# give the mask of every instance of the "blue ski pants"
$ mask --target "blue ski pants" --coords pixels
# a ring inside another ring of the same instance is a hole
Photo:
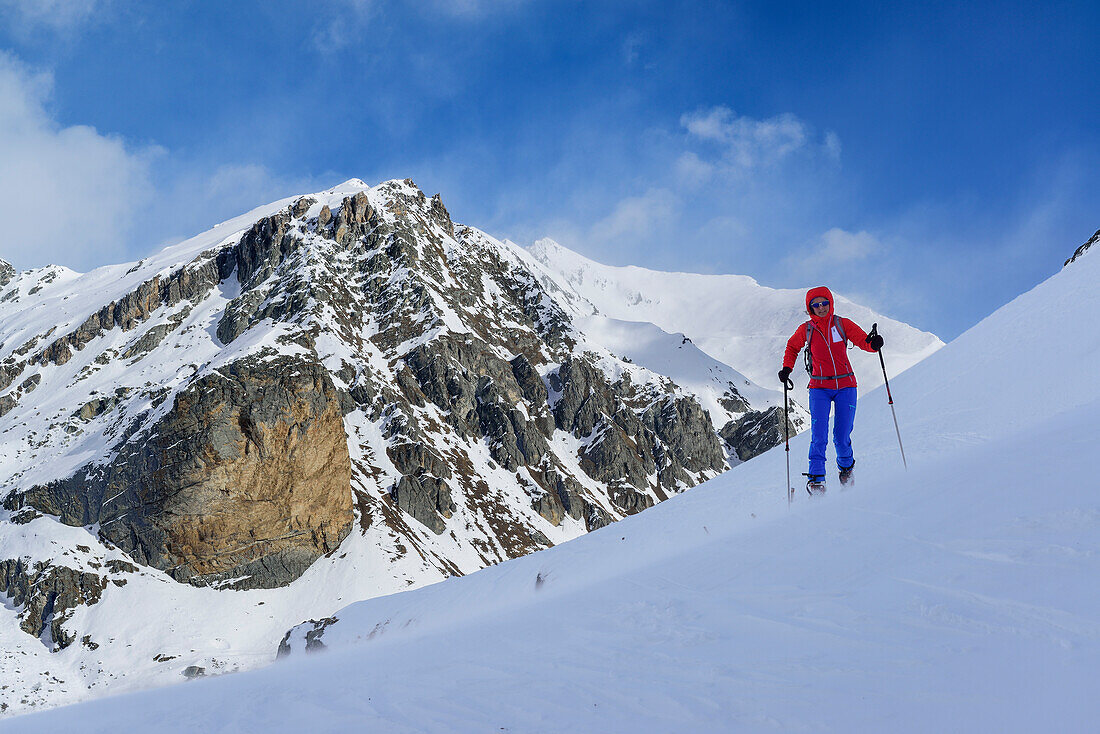
[[[854,426],[857,398],[857,387],[849,387],[840,389],[809,388],[809,405],[811,416],[811,438],[809,450],[809,475],[825,476],[826,455],[830,414],[831,408],[835,405],[833,424],[833,439],[837,457],[837,468],[847,468],[854,463],[851,435]]]

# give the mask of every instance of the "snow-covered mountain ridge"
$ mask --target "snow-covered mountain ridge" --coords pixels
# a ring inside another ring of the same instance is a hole
[[[1100,657],[1100,505],[1093,486],[1093,422],[1100,403],[1100,383],[1074,379],[1081,366],[1100,359],[1100,341],[1081,337],[1079,323],[1100,308],[1100,257],[1092,251],[978,324],[929,359],[891,381],[909,459],[909,471],[902,469],[892,423],[882,390],[864,395],[855,437],[859,467],[856,487],[786,507],[783,450],[775,449],[651,510],[555,548],[427,588],[355,604],[315,629],[328,654],[303,657],[304,629],[289,637],[290,658],[265,670],[47,712],[26,720],[41,728],[73,726],[100,733],[156,725],[166,731],[190,731],[227,725],[273,732],[377,729],[395,732],[514,731],[1093,731],[1100,706],[1092,690]],[[792,456],[805,456],[805,435],[795,439]]]
[[[772,445],[782,425],[777,396],[656,326],[612,322],[554,282],[526,252],[451,221],[439,197],[428,198],[408,180],[372,187],[354,179],[325,192],[274,202],[137,263],[104,267],[83,275],[56,266],[22,273],[0,267],[0,587],[9,600],[2,671],[21,693],[1,703],[6,712],[93,695],[102,688],[179,680],[188,668],[238,669],[268,658],[285,629],[304,618],[329,614],[345,602],[429,583],[544,548],[639,511]],[[645,345],[635,362],[586,334]],[[169,625],[131,628],[130,609],[148,610]]]
[[[18,694],[0,700],[5,713],[184,679],[184,675],[250,668],[271,660],[284,630],[304,619],[326,617],[347,603],[439,581],[563,542],[652,506],[773,446],[782,439],[781,396],[705,353],[689,340],[650,324],[608,318],[523,249],[452,221],[439,196],[428,198],[408,180],[371,187],[354,179],[330,190],[274,202],[136,263],[79,274],[57,266],[19,273],[0,269],[0,587],[10,602],[0,613],[0,671]]]
[[[527,249],[533,257],[556,275],[559,281],[611,318],[650,322],[667,331],[683,333],[707,353],[736,368],[754,382],[767,386],[774,384],[787,339],[806,318],[804,298],[807,289],[774,289],[759,285],[753,278],[741,275],[708,275],[678,272],[660,272],[634,266],[616,267],[595,262],[549,239],[541,239]],[[944,346],[936,336],[870,310],[834,291],[837,313],[850,318],[868,329],[876,322],[887,341],[890,374],[899,374]],[[852,348],[849,354],[862,388],[869,389],[883,383],[876,356]],[[806,376],[799,364],[794,376],[801,400],[805,400]]]

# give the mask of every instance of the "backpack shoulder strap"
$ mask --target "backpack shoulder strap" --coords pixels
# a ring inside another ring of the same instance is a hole
[[[840,317],[834,314],[834,326],[844,341],[847,341],[847,338]]]
[[[808,320],[805,322],[806,338],[805,348],[803,353],[804,359],[804,365],[807,373],[812,377],[813,373],[812,369],[811,342],[814,326],[812,320]]]

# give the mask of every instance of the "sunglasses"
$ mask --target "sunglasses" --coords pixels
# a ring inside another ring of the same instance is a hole
[[[811,308],[818,308],[824,306],[828,306],[830,302],[827,300],[817,300],[819,301],[814,301],[810,303]]]

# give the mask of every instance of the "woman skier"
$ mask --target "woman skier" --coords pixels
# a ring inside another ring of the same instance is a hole
[[[799,351],[809,342],[807,365],[811,372],[809,384],[809,405],[811,416],[811,435],[807,489],[812,494],[824,493],[826,455],[830,410],[835,403],[833,436],[840,482],[846,485],[851,483],[855,461],[851,444],[857,400],[857,382],[846,353],[848,340],[868,353],[880,350],[885,341],[877,334],[870,336],[854,322],[834,314],[833,296],[826,286],[809,289],[806,295],[806,309],[811,318],[799,327],[788,340],[779,377],[784,385],[790,386],[789,379]]]

